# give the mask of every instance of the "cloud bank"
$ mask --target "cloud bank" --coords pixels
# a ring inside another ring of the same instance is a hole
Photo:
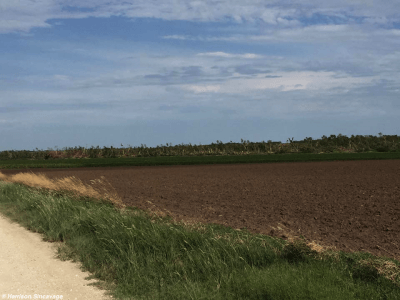
[[[38,27],[49,27],[48,20],[59,19],[97,17],[106,18],[113,16],[121,16],[129,18],[157,18],[165,20],[181,20],[201,22],[214,22],[233,21],[238,23],[247,22],[256,22],[261,21],[266,24],[287,27],[295,27],[303,25],[313,16],[319,16],[326,23],[352,23],[390,25],[400,20],[397,0],[386,0],[384,6],[380,0],[341,0],[335,1],[303,0],[281,1],[277,0],[265,2],[257,0],[242,1],[238,0],[221,0],[191,1],[159,0],[83,0],[75,1],[53,0],[22,0],[18,1],[3,1],[0,5],[0,32],[4,33],[11,32],[29,32],[30,29]],[[327,27],[327,31],[333,29]],[[345,26],[341,30],[345,30]]]

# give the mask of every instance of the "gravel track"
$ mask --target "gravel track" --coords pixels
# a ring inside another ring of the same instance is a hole
[[[95,280],[85,280],[91,273],[80,271],[79,264],[68,261],[62,261],[56,258],[56,244],[43,241],[41,234],[32,232],[13,222],[4,216],[0,214],[0,239],[1,243],[0,252],[0,291],[1,299],[19,299],[13,296],[21,295],[25,297],[20,299],[35,299],[35,295],[48,296],[52,296],[46,299],[62,299],[55,296],[63,296],[62,300],[79,300],[84,299],[90,300],[113,299],[106,296],[104,291],[88,284],[96,282]],[[31,298],[26,298],[30,295]]]

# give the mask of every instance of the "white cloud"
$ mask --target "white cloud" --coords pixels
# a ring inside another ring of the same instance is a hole
[[[255,59],[262,58],[263,56],[255,54],[250,53],[242,54],[234,54],[222,52],[208,52],[206,53],[200,53],[196,55],[201,56],[210,56],[215,57],[234,58]]]
[[[380,32],[381,34],[385,34],[389,36],[400,36],[400,30],[398,29],[392,29],[390,30],[384,30],[386,31],[382,30]]]
[[[183,86],[183,90],[184,89],[195,92],[196,93],[204,93],[213,92],[217,92],[220,90],[220,86],[218,85],[186,85],[188,86]]]
[[[363,52],[368,49],[377,53],[376,51],[387,49],[393,49],[394,46],[400,46],[400,29],[394,29],[370,28],[370,26],[356,25],[313,25],[305,27],[294,28],[268,29],[257,35],[245,34],[238,34],[226,36],[210,37],[212,36],[185,36],[177,35],[165,36],[162,38],[172,39],[189,40],[207,42],[213,42],[220,41],[250,44],[283,43],[310,45],[318,44],[323,45],[331,45],[337,49],[344,48],[349,49],[353,48]],[[218,56],[223,57],[223,54],[204,54],[210,56]]]
[[[219,93],[240,94],[258,90],[266,90],[270,89],[277,90],[284,92],[295,90],[300,90],[317,91],[326,90],[326,91],[335,89],[335,93],[339,93],[354,88],[362,86],[367,86],[373,84],[378,78],[377,76],[365,77],[352,77],[342,73],[340,78],[337,73],[333,72],[282,72],[280,73],[276,73],[276,77],[265,75],[267,74],[259,75],[255,78],[245,78],[229,79],[217,85],[209,85],[205,86],[199,85],[181,85],[181,89],[192,91],[196,93],[218,92]]]
[[[54,1],[50,0],[40,0],[36,1],[26,0],[20,0],[18,1],[1,1],[0,6],[0,33],[6,33],[15,31],[24,32],[29,32],[31,28],[40,27],[49,27],[50,25],[46,23],[46,20],[50,18],[54,12],[53,9],[55,5]]]
[[[167,39],[187,40],[196,41],[204,41],[209,42],[218,41],[237,42],[241,42],[245,40],[244,36],[239,35],[237,36],[217,37],[208,36],[208,37],[197,36],[181,35],[166,35],[168,36],[163,36],[160,38]]]
[[[52,27],[48,24],[44,22],[46,21],[42,20],[39,20],[35,18],[30,18],[32,19],[18,20],[13,20],[1,19],[0,22],[0,33],[6,33],[15,31],[24,32],[29,32],[31,28],[43,27]]]
[[[70,82],[71,80],[69,76],[57,74],[53,76],[55,80],[62,82]]]
[[[167,35],[169,36],[164,36],[161,38],[166,39],[171,39],[186,40],[191,38],[190,36],[176,35]]]
[[[224,21],[231,19],[239,23],[261,20],[267,24],[289,26],[299,24],[299,18],[317,13],[329,16],[341,16],[345,19],[351,20],[357,17],[366,18],[365,22],[371,24],[389,24],[400,19],[398,11],[398,0],[387,0],[383,3],[381,0],[361,1],[338,0],[334,1],[308,0],[293,0],[289,2],[277,0],[273,0],[266,3],[259,0],[218,0],[193,1],[159,0],[73,0],[68,1],[60,0],[20,0],[18,1],[3,1],[0,5],[0,32],[27,31],[32,28],[47,26],[46,21],[50,19],[98,17],[124,16],[130,18],[152,17],[167,20],[214,21]]]
[[[388,30],[364,28],[359,25],[345,25],[312,25],[308,27],[272,29],[264,30],[262,34],[256,35],[240,34],[228,36],[212,37],[181,35],[174,35],[164,36],[161,38],[168,39],[192,40],[212,42],[217,41],[244,42],[244,43],[253,42],[288,42],[292,43],[303,42],[317,43],[324,42],[336,42],[337,40],[355,42],[364,41],[368,42],[372,35],[379,36],[384,35],[390,37],[394,37],[400,35],[400,30],[392,29],[393,30]]]

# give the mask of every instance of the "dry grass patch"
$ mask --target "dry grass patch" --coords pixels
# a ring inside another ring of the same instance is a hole
[[[7,176],[0,172],[0,180],[5,181],[3,182],[19,183],[36,188],[42,188],[57,191],[69,191],[80,196],[86,196],[98,199],[104,199],[113,203],[117,208],[125,208],[125,206],[115,190],[109,182],[102,175],[100,179],[91,180],[91,185],[84,184],[80,179],[73,176],[60,178],[51,179],[42,174],[27,173],[29,172],[14,174],[16,175]]]

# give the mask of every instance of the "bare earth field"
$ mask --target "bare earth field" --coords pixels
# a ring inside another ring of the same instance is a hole
[[[74,176],[86,183],[104,176],[115,189],[126,205],[140,208],[166,212],[178,220],[223,224],[239,229],[244,227],[253,232],[287,238],[291,236],[303,236],[310,241],[314,241],[318,244],[346,251],[366,251],[375,255],[391,257],[400,260],[400,160],[378,160],[374,161],[350,161],[217,165],[137,167],[128,167],[60,169],[1,170],[2,174],[9,175],[24,172],[42,173],[51,178]]]

